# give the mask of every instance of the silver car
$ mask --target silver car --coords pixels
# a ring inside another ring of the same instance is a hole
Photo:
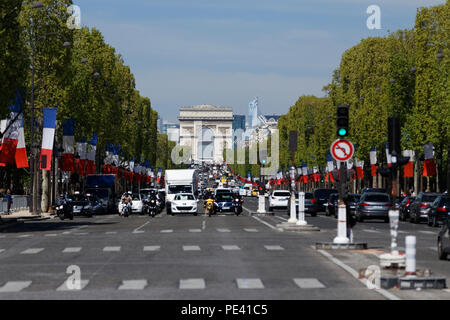
[[[389,222],[389,211],[392,206],[391,200],[389,194],[385,193],[366,193],[362,195],[360,200],[356,206],[355,214],[357,221],[362,222],[366,219],[381,219],[385,222]]]

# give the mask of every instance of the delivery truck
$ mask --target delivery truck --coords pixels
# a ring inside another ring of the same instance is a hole
[[[166,206],[167,214],[171,214],[171,202],[174,198],[176,194],[181,193],[192,193],[198,199],[198,175],[197,170],[193,169],[176,169],[172,170],[165,170],[165,184],[166,202]]]

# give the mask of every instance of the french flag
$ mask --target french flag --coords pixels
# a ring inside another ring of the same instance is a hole
[[[27,168],[29,167],[26,148],[25,141],[24,130],[23,121],[23,117],[21,114],[18,119],[19,127],[20,125],[19,129],[18,142],[15,155],[16,164],[17,168]]]
[[[403,176],[406,178],[412,178],[414,175],[413,168],[413,164],[415,153],[413,150],[407,150],[403,151],[403,157],[408,157],[410,158],[408,163],[404,165],[403,170]]]
[[[0,162],[2,166],[9,164],[13,164],[15,160],[15,154],[18,143],[19,125],[18,121],[11,124],[7,131],[6,129],[11,122],[12,121],[7,119],[2,121],[1,127],[1,131],[4,135],[0,148]],[[11,115],[14,120],[16,114],[12,113]]]
[[[62,159],[62,171],[69,172],[75,172],[74,159],[74,119],[63,119],[63,147],[64,151]]]
[[[436,166],[434,160],[434,147],[432,143],[427,143],[424,147],[424,161],[423,174],[421,174],[425,177],[436,176],[437,174]]]
[[[363,169],[364,165],[364,161],[359,161],[356,157],[355,159],[356,166],[357,178],[359,179],[363,179],[364,177],[364,171]]]
[[[377,168],[376,163],[377,165],[377,152],[376,148],[372,148],[371,150],[370,148],[370,159],[371,169],[372,177],[378,176],[377,175]]]
[[[43,130],[42,145],[40,159],[40,169],[49,171],[51,168],[51,160],[53,149],[55,130],[57,112],[57,108],[43,108]]]
[[[81,139],[81,140],[77,142],[77,152],[79,156],[78,167],[78,173],[80,176],[84,176],[86,172],[87,148],[87,140],[85,139]]]
[[[98,134],[96,133],[94,133],[92,138],[90,142],[90,149],[87,156],[87,174],[94,174],[95,172],[95,165],[96,149],[98,141]]]
[[[389,148],[387,142],[386,144],[386,148],[385,146],[386,151],[386,155],[388,167],[392,167],[392,155],[390,153]]]

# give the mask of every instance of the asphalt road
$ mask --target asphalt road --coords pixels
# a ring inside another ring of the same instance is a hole
[[[336,234],[336,219],[320,215],[314,218],[307,216],[307,221],[321,228],[320,232],[292,233],[276,231],[276,224],[284,221],[287,217],[286,212],[276,212],[274,216],[250,216],[257,208],[257,198],[246,198],[244,215],[223,214],[214,217],[185,215],[168,216],[164,212],[155,218],[136,215],[125,218],[114,215],[98,216],[91,218],[76,217],[74,221],[61,221],[57,219],[35,222],[28,222],[0,233],[0,299],[183,299],[193,300],[220,299],[231,300],[250,299],[254,300],[327,299],[385,299],[393,296],[368,289],[364,284],[323,254],[312,247],[317,241],[332,241]],[[440,274],[449,275],[449,261],[437,261],[437,254],[432,248],[435,244],[435,235],[438,231],[427,226],[402,223],[400,229],[407,233],[399,235],[401,245],[405,234],[414,233],[418,238],[418,268],[425,263]],[[381,222],[364,222],[355,227],[355,238],[360,241],[367,241],[372,248],[388,248],[390,243],[388,225]],[[68,279],[73,276],[67,268],[78,269],[81,275],[81,288],[72,288]],[[438,291],[440,298],[450,297],[450,293]],[[394,292],[395,297],[403,297]],[[351,264],[352,260],[348,259],[346,263]]]

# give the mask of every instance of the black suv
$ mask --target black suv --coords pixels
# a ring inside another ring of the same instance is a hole
[[[324,205],[328,200],[330,195],[334,193],[338,193],[336,189],[316,189],[314,192],[314,198],[316,201],[317,208],[317,212],[325,212],[326,209]]]

